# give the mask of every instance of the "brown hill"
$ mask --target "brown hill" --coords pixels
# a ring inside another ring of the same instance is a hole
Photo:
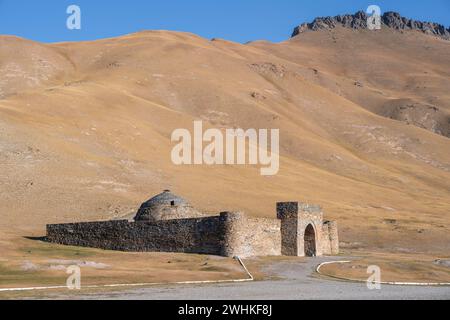
[[[339,220],[343,245],[398,251],[449,252],[450,168],[449,116],[450,112],[450,42],[412,30],[400,32],[384,28],[379,31],[354,30],[338,26],[330,30],[303,33],[284,43],[255,42],[243,45],[222,40],[209,41],[192,34],[161,31],[142,32],[121,37],[90,42],[43,44],[12,37],[0,37],[0,201],[3,211],[0,227],[3,250],[12,249],[14,240],[21,236],[43,234],[46,223],[115,218],[128,215],[137,210],[141,202],[163,189],[169,188],[189,199],[202,210],[242,209],[254,215],[274,216],[275,202],[296,199],[323,205],[328,217]],[[280,128],[281,158],[279,175],[262,177],[257,166],[174,166],[170,160],[171,134],[176,128],[192,128],[195,119],[202,119],[209,127]]]

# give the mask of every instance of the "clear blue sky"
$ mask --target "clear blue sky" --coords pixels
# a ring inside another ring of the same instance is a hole
[[[420,1],[404,0],[314,0],[310,1],[304,0],[125,0],[0,0],[0,34],[10,34],[44,42],[89,40],[120,35],[147,29],[160,29],[192,32],[207,38],[215,37],[240,42],[262,39],[273,41],[281,41],[287,39],[295,26],[303,22],[309,22],[315,17],[351,13],[365,9],[372,4],[379,5],[383,11],[397,11],[405,16],[417,19],[438,22],[450,27],[450,0],[424,0]],[[82,30],[67,30],[66,25],[67,16],[66,9],[71,3],[80,6],[82,11]]]

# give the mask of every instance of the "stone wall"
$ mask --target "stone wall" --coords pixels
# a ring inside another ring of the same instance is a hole
[[[305,256],[305,229],[310,225],[314,228],[315,254],[317,256],[322,256],[322,241],[323,215],[322,210],[319,206],[315,206],[294,202],[277,203],[277,216],[281,221],[281,240],[282,246],[281,250],[283,255],[292,256]]]
[[[322,236],[323,214],[322,209],[318,206],[314,206],[303,204],[299,204],[299,214],[298,237],[298,256],[305,256],[304,243],[305,231],[308,225],[312,225],[314,229],[315,235],[316,256],[322,256]]]
[[[339,253],[339,244],[338,229],[337,222],[335,221],[326,221],[323,223],[322,234],[322,250],[324,255],[338,255]]]
[[[325,255],[331,255],[331,245],[329,233],[329,224],[326,222],[324,222],[322,226],[322,253]]]
[[[274,219],[256,218],[249,218],[244,213],[238,212],[223,212],[220,216],[223,226],[224,241],[222,249],[222,255],[227,256],[237,256],[241,257],[260,256],[274,256],[281,255],[281,246],[280,221]]]
[[[222,240],[220,236],[221,228],[219,217],[207,217],[203,218],[168,220],[156,222],[130,222],[125,220],[52,225],[47,225],[47,237],[48,241],[65,245],[91,247],[109,250],[144,252],[176,252],[195,253],[219,255],[221,252]]]
[[[330,255],[338,255],[340,251],[339,250],[339,242],[338,229],[338,225],[336,221],[330,221],[328,222],[329,226],[329,232],[330,246],[331,250]]]
[[[125,220],[52,225],[47,225],[47,238],[50,242],[67,245],[98,248],[108,250],[143,252],[178,252],[247,257],[256,256],[281,255],[280,221],[274,219],[254,218],[248,218],[244,213],[222,213],[221,216],[201,218],[166,220],[154,222],[139,221],[133,222]]]
[[[298,231],[298,202],[286,202],[284,203],[277,203],[277,217],[281,222],[280,230],[281,238],[281,251],[282,255],[289,256],[297,256],[298,252],[298,243],[297,239]]]
[[[289,256],[297,256],[331,254],[339,254],[339,244],[336,222],[323,222],[323,214],[320,207],[307,205],[295,202],[277,204],[277,216],[279,220],[263,218],[251,218],[240,212],[222,212],[220,216],[154,221],[137,221],[133,222],[125,220],[52,225],[47,225],[47,239],[51,242],[66,245],[89,247],[111,250],[143,252],[176,252],[218,255],[231,257],[270,256],[284,255]]]
[[[247,232],[246,233],[247,237],[245,239],[245,243],[252,243],[252,250],[250,253],[251,256],[281,256],[281,236],[280,229],[281,221],[276,219],[262,218],[248,218],[246,225]]]

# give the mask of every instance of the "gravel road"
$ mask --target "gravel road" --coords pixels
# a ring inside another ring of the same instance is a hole
[[[217,299],[230,300],[234,299],[245,300],[255,299],[259,300],[326,299],[354,299],[361,300],[392,299],[396,300],[403,299],[450,299],[450,287],[395,286],[383,285],[380,290],[369,290],[365,283],[354,283],[323,279],[315,275],[314,271],[316,266],[325,261],[332,261],[332,258],[314,258],[305,263],[298,263],[286,262],[273,264],[268,271],[280,280],[257,281],[253,282],[222,284],[192,285],[142,288],[112,293],[104,293],[82,297],[88,299],[102,299],[173,300],[198,300]]]

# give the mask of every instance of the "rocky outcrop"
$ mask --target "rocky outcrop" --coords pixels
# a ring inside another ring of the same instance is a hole
[[[333,17],[321,17],[317,18],[311,23],[305,23],[295,28],[292,37],[294,37],[306,31],[329,30],[336,28],[338,26],[354,29],[367,29],[367,20],[368,16],[364,11],[360,11],[354,14],[341,15]],[[381,17],[381,23],[382,27],[389,28],[396,30],[414,30],[439,37],[446,40],[450,40],[450,27],[446,28],[441,24],[430,22],[424,22],[402,17],[399,13],[393,12],[386,12]]]
[[[394,120],[401,121],[410,125],[413,125],[443,136],[450,138],[450,115],[446,112],[435,106],[418,102],[410,99],[394,99],[383,104],[378,113],[380,115]]]

